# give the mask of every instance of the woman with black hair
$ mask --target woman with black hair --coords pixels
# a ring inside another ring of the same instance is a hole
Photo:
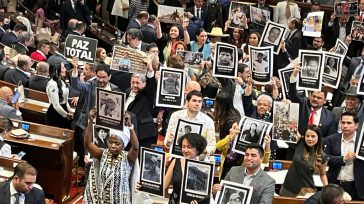
[[[326,174],[326,170],[328,159],[329,159],[323,150],[323,142],[322,133],[319,127],[315,125],[309,125],[303,138],[297,137],[298,142],[296,146],[295,152],[292,163],[285,178],[285,180],[280,191],[280,196],[290,196],[288,197],[304,196],[308,193],[312,193],[316,192],[316,188],[314,182],[313,175],[315,171],[319,171],[320,177],[324,187],[328,184],[328,180]]]
[[[73,117],[73,114],[70,106],[68,102],[69,89],[65,83],[62,78],[66,77],[66,69],[62,61],[57,61],[50,64],[49,70],[50,74],[50,80],[47,85],[46,89],[47,97],[48,95],[50,105],[47,111],[46,116],[46,124],[52,126],[63,128],[69,128],[70,130],[71,125],[71,121]]]
[[[173,184],[173,191],[170,197],[169,202],[170,204],[179,203],[182,183],[183,173],[183,167],[185,163],[185,159],[198,159],[198,156],[204,152],[207,146],[207,142],[205,138],[200,135],[196,133],[189,133],[184,135],[178,139],[178,144],[182,151],[184,158],[173,158],[169,166],[166,174],[164,180],[164,189],[168,189],[171,183]]]
[[[192,52],[202,52],[203,54],[203,60],[207,60],[211,58],[211,44],[208,40],[207,42],[207,33],[203,28],[199,28],[196,33],[195,35],[196,37],[196,41],[192,41],[189,43],[189,47]]]

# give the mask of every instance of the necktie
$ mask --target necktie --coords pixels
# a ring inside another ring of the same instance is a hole
[[[14,204],[20,204],[20,200],[19,199],[20,195],[21,194],[18,193],[14,194],[14,195],[16,199]]]
[[[311,125],[314,124],[314,119],[316,112],[315,110],[312,110],[311,113],[309,120],[309,123],[307,124]]]
[[[200,9],[198,7],[196,11],[197,17],[199,20],[200,18]]]
[[[364,13],[363,11],[360,16],[360,17],[359,21],[363,21],[364,17],[363,19]]]
[[[290,5],[290,4],[288,1],[286,4],[285,15],[288,20],[291,16]]]

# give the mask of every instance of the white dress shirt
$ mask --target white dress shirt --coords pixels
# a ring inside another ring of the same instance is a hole
[[[201,124],[203,125],[201,135],[206,138],[207,144],[206,151],[207,149],[207,154],[211,155],[215,152],[216,148],[215,128],[213,120],[208,116],[201,112],[197,112],[199,113],[195,117],[191,119],[189,118],[187,113],[187,109],[183,109],[173,113],[170,118],[166,135],[171,134],[175,135],[176,129],[178,124],[178,120],[181,119],[191,122]],[[165,145],[169,147],[170,146],[167,142],[167,136],[164,142],[166,144]]]
[[[338,180],[343,181],[354,181],[354,165],[353,160],[349,160],[351,161],[346,161],[345,166],[342,166],[340,172],[338,176]],[[344,138],[344,136],[342,136],[341,141],[341,156],[345,156],[346,153],[351,152],[355,152],[355,147],[356,133],[355,131],[354,136],[351,140],[347,141]]]
[[[16,194],[18,193],[16,189],[14,187],[12,182],[10,182],[10,192],[11,198],[10,202],[11,204],[15,203],[16,199]],[[25,202],[25,195],[22,193],[20,193],[19,198],[19,204],[24,204]]]
[[[274,22],[278,23],[282,25],[287,26],[290,19],[291,20],[293,18],[301,19],[301,15],[297,4],[292,2],[290,3],[290,7],[291,15],[289,19],[286,18],[285,13],[287,2],[285,1],[281,2],[278,2],[274,13]]]
[[[314,119],[313,124],[317,126],[320,126],[320,122],[322,110],[322,106],[320,109],[316,110],[314,117]],[[311,112],[310,116],[311,118],[312,110],[313,110],[311,107]]]

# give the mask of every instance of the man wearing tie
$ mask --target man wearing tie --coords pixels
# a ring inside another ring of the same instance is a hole
[[[206,22],[207,18],[207,9],[204,5],[203,7],[204,1],[205,0],[194,0],[195,6],[191,7],[187,9],[187,12],[190,12],[193,16],[193,18],[195,18],[199,19],[201,23],[201,27],[204,27],[204,22]]]
[[[35,184],[37,175],[37,170],[33,166],[26,162],[23,162],[18,164],[15,168],[14,173],[12,179],[6,182],[0,183],[0,204],[17,204],[32,203],[43,204],[45,203],[44,192],[41,190],[33,186]]]
[[[290,78],[289,91],[288,95],[292,102],[299,103],[300,107],[299,116],[300,120],[299,121],[299,131],[301,135],[304,135],[308,125],[313,124],[319,126],[322,132],[324,137],[331,135],[337,132],[335,128],[337,126],[335,123],[335,115],[330,111],[323,107],[326,102],[326,95],[327,95],[325,91],[316,91],[312,92],[309,98],[299,96],[297,93],[296,85],[298,74],[301,69],[301,65],[296,65],[292,74]]]

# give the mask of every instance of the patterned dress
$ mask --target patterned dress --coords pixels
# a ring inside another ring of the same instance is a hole
[[[131,0],[130,3],[128,15],[129,21],[136,19],[137,14],[138,14],[143,11],[147,11],[149,7],[149,0]]]
[[[129,182],[132,169],[132,167],[129,163],[127,158],[128,152],[125,151],[121,152],[112,164],[112,156],[109,150],[105,150],[101,158],[100,162],[97,161],[92,164],[89,177],[86,188],[84,196],[84,203],[90,203],[97,204],[101,203],[106,204],[127,204],[131,203],[131,195]]]

